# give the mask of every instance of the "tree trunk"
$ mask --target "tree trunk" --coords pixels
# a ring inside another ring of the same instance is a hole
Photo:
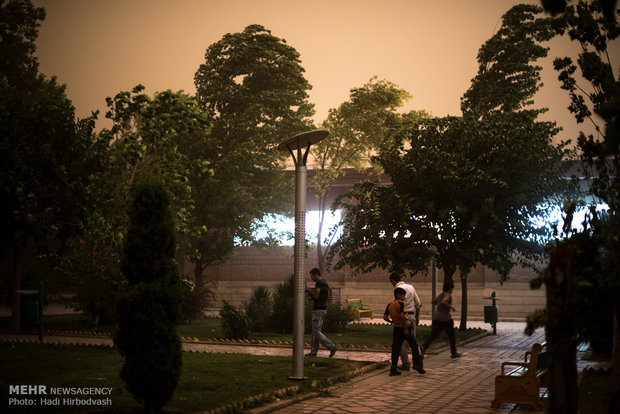
[[[546,325],[546,335],[548,355],[549,394],[549,413],[577,414],[577,377],[576,360],[575,325],[573,314],[569,308],[569,297],[570,279],[572,275],[572,265],[575,253],[575,247],[569,243],[565,243],[558,246],[552,251],[549,265],[545,279],[547,300],[547,307],[549,315]]]
[[[467,313],[468,309],[467,305],[468,299],[468,292],[467,277],[461,277],[462,294],[461,309],[461,316],[459,330],[464,331],[467,329]]]
[[[318,267],[322,275],[326,274],[325,273],[325,267],[326,255],[322,245],[322,230],[324,222],[325,212],[325,197],[319,197],[319,221],[317,237],[317,255]]]
[[[612,367],[611,379],[612,379],[611,389],[612,397],[610,413],[616,413],[620,412],[620,305],[615,304],[613,308],[614,317],[613,318],[613,322],[614,326],[613,331]]]
[[[12,297],[12,318],[11,325],[13,329],[17,330],[20,328],[21,310],[21,298],[18,292],[21,288],[22,271],[23,267],[23,261],[26,245],[25,236],[19,237],[18,235],[15,239],[13,248],[12,281],[13,290]]]
[[[203,282],[203,272],[204,268],[202,263],[202,259],[198,258],[197,258],[195,259],[194,260],[194,282],[196,286],[200,286]]]

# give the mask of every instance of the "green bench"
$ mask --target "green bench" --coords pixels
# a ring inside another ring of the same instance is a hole
[[[362,299],[347,299],[347,308],[352,312],[355,319],[358,320],[363,317],[373,318],[373,311],[371,305],[364,305]]]
[[[540,398],[540,389],[548,386],[547,381],[546,344],[535,343],[532,347],[531,351],[526,352],[523,361],[507,361],[502,363],[501,368],[501,374],[495,378],[495,398],[492,403],[492,408],[497,408],[503,403],[529,404],[536,410],[540,412],[543,408]]]

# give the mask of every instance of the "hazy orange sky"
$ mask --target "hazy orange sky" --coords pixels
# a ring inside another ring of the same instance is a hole
[[[479,48],[499,28],[501,16],[514,4],[524,3],[540,4],[536,1],[480,0],[201,0],[33,0],[34,5],[46,8],[47,16],[40,29],[36,52],[42,73],[56,76],[67,85],[67,93],[76,108],[77,116],[84,117],[98,109],[105,113],[105,98],[139,84],[145,85],[149,94],[168,89],[195,93],[193,75],[204,60],[205,49],[225,34],[239,32],[251,24],[260,24],[299,51],[308,82],[314,87],[309,93],[311,102],[315,104],[317,124],[325,119],[329,108],[336,107],[348,98],[350,89],[361,86],[374,76],[393,82],[414,96],[404,109],[424,109],[436,116],[460,115],[460,100],[477,71],[476,55]],[[560,90],[556,75],[551,66],[552,57],[577,53],[577,45],[558,38],[552,42],[549,57],[542,62],[544,86],[535,99],[535,107],[550,107],[544,119],[555,120],[565,129],[558,138],[574,138],[579,129],[590,130],[583,126],[578,127],[566,108],[569,102],[566,93]]]

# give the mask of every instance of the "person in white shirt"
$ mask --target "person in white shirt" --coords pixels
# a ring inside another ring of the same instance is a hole
[[[410,284],[408,284],[401,280],[401,276],[393,272],[390,276],[390,282],[395,288],[399,287],[405,290],[406,294],[405,298],[405,302],[408,315],[407,315],[413,327],[414,339],[416,334],[416,328],[419,322],[419,317],[420,309],[422,305],[414,287]],[[411,366],[410,366],[407,348],[407,343],[406,341],[402,343],[401,352],[402,370],[409,371]]]

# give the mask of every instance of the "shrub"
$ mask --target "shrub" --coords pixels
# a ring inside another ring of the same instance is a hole
[[[324,321],[323,327],[323,331],[328,332],[338,332],[345,328],[350,321],[353,320],[347,309],[343,308],[339,302],[331,302],[327,304],[327,312],[326,317]]]
[[[272,295],[270,290],[264,286],[257,286],[252,292],[251,296],[248,302],[244,302],[246,320],[247,320],[251,331],[260,332],[264,332],[269,328],[273,306],[272,303]]]
[[[210,300],[214,299],[214,294],[212,290],[204,284],[199,284],[197,285],[193,282],[187,279],[183,279],[183,314],[185,320],[189,320],[200,319],[204,317]]]
[[[294,306],[294,275],[291,275],[286,281],[276,286],[273,293],[273,309],[270,323],[270,327],[277,332],[288,333],[293,332]],[[309,300],[305,300],[304,307],[304,323],[306,332],[311,330],[311,317],[312,304]]]
[[[136,187],[130,213],[130,223],[123,248],[121,270],[126,282],[117,301],[118,329],[113,340],[124,360],[121,371],[121,377],[138,402],[143,403],[145,412],[158,411],[169,401],[180,377],[182,360],[181,342],[176,332],[176,324],[180,321],[182,296],[179,269],[174,259],[175,247],[174,222],[169,208],[170,198],[163,184],[157,180],[148,180]]]
[[[278,284],[274,290],[273,297],[273,307],[271,321],[271,328],[278,332],[288,333],[292,332],[293,322],[294,300],[294,287],[293,283],[294,276],[292,275],[284,282]]]
[[[224,301],[224,305],[220,311],[221,320],[223,333],[226,338],[233,339],[248,339],[250,336],[250,331],[248,323],[244,315],[235,307],[226,301]]]

